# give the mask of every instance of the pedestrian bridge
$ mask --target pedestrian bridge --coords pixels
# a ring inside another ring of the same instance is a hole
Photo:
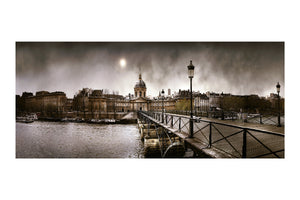
[[[140,111],[138,113],[139,125],[142,138],[148,148],[147,144],[156,141],[157,145],[153,148],[156,155],[159,154],[160,157],[184,157],[184,150],[191,149],[193,152],[193,157],[229,158],[284,158],[284,134],[277,131],[271,131],[264,127],[254,128],[249,125],[238,125],[224,121],[221,122],[213,120],[198,118],[194,117],[192,120],[193,134],[190,134],[190,117],[185,115],[181,115],[157,112],[148,112]],[[150,156],[151,158],[151,151],[149,151]]]

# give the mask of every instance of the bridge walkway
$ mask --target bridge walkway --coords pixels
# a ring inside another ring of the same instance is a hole
[[[173,133],[183,139],[189,148],[192,148],[196,154],[205,154],[211,157],[222,158],[248,158],[252,157],[271,158],[284,158],[284,128],[270,125],[265,125],[222,120],[202,118],[193,119],[193,137],[189,137],[189,117],[184,115],[178,115],[166,113],[165,114],[152,112],[145,113],[144,111],[143,116],[148,118],[153,122]]]
[[[215,118],[199,117],[203,120],[214,122],[216,122],[231,125],[238,126],[246,128],[250,128],[255,129],[272,132],[283,134],[284,134],[284,126],[278,127],[276,125],[268,124],[263,124],[247,122],[243,122],[243,120],[233,120],[229,119],[227,120],[215,119]],[[180,116],[184,117],[188,117],[190,116],[184,115],[177,115]],[[167,112],[166,114],[168,114]]]

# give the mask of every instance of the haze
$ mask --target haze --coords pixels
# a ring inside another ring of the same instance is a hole
[[[119,94],[125,95],[132,93],[140,71],[147,86],[147,94],[151,96],[157,96],[160,90],[170,88],[174,92],[180,89],[185,90],[189,89],[189,80],[187,74],[187,66],[192,59],[195,69],[195,75],[193,81],[193,90],[203,92],[212,91],[244,95],[251,94],[257,94],[262,97],[276,92],[275,84],[279,81],[281,85],[281,95],[284,96],[284,42],[252,42],[248,43],[242,42],[162,42],[16,42],[16,94],[21,94],[25,91],[34,93],[41,90],[54,91],[62,91],[66,93],[67,97],[72,98],[77,91],[85,87],[95,89],[108,89],[112,91],[119,91]],[[125,59],[126,66],[120,66],[120,59]]]

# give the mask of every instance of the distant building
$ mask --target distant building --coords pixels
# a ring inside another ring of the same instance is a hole
[[[49,94],[49,92],[47,91],[38,91],[37,93],[36,91],[36,96],[43,96]]]
[[[278,104],[278,94],[272,93],[270,93],[270,97],[266,98],[271,102],[271,107],[274,108],[276,108]]]
[[[160,91],[158,96],[150,99],[147,95],[147,89],[146,84],[143,80],[140,73],[138,80],[134,86],[133,93],[126,96],[119,95],[118,92],[109,93],[109,90],[84,88],[76,93],[73,99],[67,99],[65,92],[59,92],[37,91],[34,96],[32,92],[23,92],[22,96],[16,95],[16,107],[17,114],[28,112],[34,112],[43,117],[76,117],[88,119],[116,118],[120,118],[128,112],[139,111],[156,111],[161,112],[163,108],[166,112],[175,110],[182,111],[190,111],[190,90],[180,90],[171,95],[171,89],[168,89],[168,95],[162,97]],[[255,95],[244,95],[244,96],[221,93],[207,92],[202,94],[199,92],[193,92],[193,96],[192,109],[196,112],[204,112],[221,109],[235,111],[242,109],[252,111],[257,109],[257,111],[266,110],[271,102],[273,108],[276,109],[278,106],[277,102],[278,96],[272,93],[267,99],[262,99]],[[284,104],[284,99],[281,99],[281,107],[283,110]]]
[[[64,107],[65,112],[72,112],[73,110],[73,99],[69,98],[67,98],[65,105],[65,109]]]
[[[271,108],[275,111],[279,110],[278,109],[278,94],[272,93],[271,92],[269,97],[267,97],[267,99],[270,103],[271,101]],[[284,112],[284,102],[285,102],[284,98],[280,97],[280,111],[283,112]]]
[[[206,94],[197,94],[199,95],[195,95],[194,100],[194,108],[196,112],[206,112],[210,110],[209,97],[206,96]]]
[[[162,110],[163,107],[165,111],[171,111],[175,110],[176,99],[175,101],[175,99],[170,97],[166,97],[162,98],[163,97],[157,97],[159,98],[155,98],[151,101],[151,105],[150,109],[153,111],[156,111],[161,112]]]
[[[67,100],[66,95],[64,92],[52,92],[52,93],[45,91],[40,91],[36,93],[35,97],[32,93],[24,92],[22,95],[21,100],[23,104],[23,112],[33,112],[38,113],[42,116],[53,116],[57,117],[61,116],[64,111],[65,105]]]
[[[176,95],[176,98],[178,99],[182,99],[185,98],[183,99],[190,98],[190,91],[188,90],[183,90],[179,89],[179,91]]]
[[[135,98],[142,97],[144,97],[145,99],[146,95],[146,90],[147,90],[145,82],[142,79],[142,77],[140,73],[139,75],[139,80],[136,84],[134,88],[135,96]]]
[[[150,105],[151,101],[150,99],[146,97],[146,92],[147,90],[145,82],[142,80],[142,76],[143,75],[139,74],[139,80],[136,84],[134,88],[135,96],[136,97],[129,102],[133,105],[132,106],[131,110],[137,111],[139,110],[143,111],[147,111],[150,110]]]
[[[147,88],[145,83],[142,79],[141,73],[139,75],[139,81],[135,84],[134,89],[134,95],[129,94],[125,97],[121,95],[115,94],[108,94],[101,90],[95,90],[84,88],[78,92],[78,94],[74,96],[73,105],[73,109],[77,112],[77,116],[85,118],[99,119],[102,118],[115,118],[120,113],[142,110],[146,111],[150,110],[151,101],[146,95]]]
[[[210,92],[206,92],[206,95],[209,99],[209,104],[210,110],[216,110],[216,109],[221,107],[221,95],[217,93]]]

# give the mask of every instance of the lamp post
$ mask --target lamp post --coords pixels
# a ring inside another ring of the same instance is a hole
[[[192,88],[192,79],[194,75],[194,67],[192,63],[192,59],[190,62],[190,65],[187,66],[188,70],[188,76],[190,79],[190,103],[191,107],[190,116],[190,132],[189,137],[191,137],[192,139],[193,135],[193,116],[192,103],[193,105],[192,101],[193,103]]]
[[[161,93],[162,99],[162,123],[164,123],[164,90],[163,88]]]
[[[278,95],[278,125],[276,126],[281,127],[280,118],[280,95],[279,97],[280,90],[280,86],[279,81],[276,86]]]

